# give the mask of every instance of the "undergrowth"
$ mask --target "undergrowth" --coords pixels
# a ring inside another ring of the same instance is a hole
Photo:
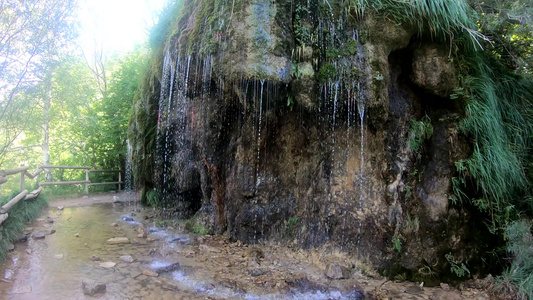
[[[531,186],[531,151],[533,132],[533,80],[516,76],[496,67],[496,62],[490,65],[486,63],[489,59],[478,56],[473,63],[477,68],[477,72],[466,79],[466,84],[469,88],[471,94],[466,107],[467,115],[463,122],[462,130],[472,136],[474,144],[473,154],[469,159],[457,162],[457,166],[463,177],[474,179],[476,193],[480,196],[469,200],[490,217],[488,226],[494,233],[519,217],[519,213],[524,211],[530,214],[533,210],[533,206]],[[458,198],[465,200],[464,194],[459,194]],[[462,185],[467,189],[468,180]]]
[[[512,261],[511,265],[499,278],[496,284],[497,291],[502,294],[519,299],[533,299],[533,244],[532,225],[530,220],[520,220],[512,223],[506,227],[505,234],[508,241],[508,252],[512,257]]]
[[[2,261],[6,258],[8,245],[16,242],[24,229],[26,223],[35,219],[42,210],[43,208],[47,206],[47,199],[41,195],[35,199],[26,201],[24,200],[19,201],[16,205],[12,207],[8,213],[9,217],[4,221],[0,227],[0,261]],[[7,202],[6,199],[10,199],[16,195],[11,195],[4,198],[3,202]]]

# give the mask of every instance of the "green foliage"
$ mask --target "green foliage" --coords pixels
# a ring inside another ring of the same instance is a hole
[[[306,6],[299,3],[297,3],[295,7],[295,12],[294,23],[293,25],[295,38],[297,46],[306,45],[312,45],[313,43],[312,35],[312,31],[310,27],[306,23],[306,19],[310,16],[310,12]]]
[[[394,249],[400,253],[401,252],[402,244],[399,236],[396,235],[392,238],[393,248]]]
[[[432,136],[433,132],[433,127],[431,124],[431,119],[426,115],[419,121],[411,120],[410,125],[410,129],[408,139],[408,143],[411,147],[411,151],[416,154],[419,155],[420,148],[424,141],[428,139]]]
[[[445,257],[447,261],[450,265],[450,271],[458,277],[461,278],[470,276],[470,272],[466,265],[463,262],[457,261],[451,253],[446,253]]]
[[[25,102],[23,118],[10,120],[11,126],[19,128],[23,132],[16,141],[17,151],[8,151],[4,157],[3,168],[16,167],[21,161],[32,167],[42,163],[43,124],[49,124],[50,163],[58,165],[85,166],[101,169],[121,169],[126,155],[126,132],[134,95],[145,63],[145,51],[140,48],[132,52],[108,61],[106,65],[109,72],[107,76],[107,90],[102,94],[90,68],[85,60],[76,56],[59,56],[56,61],[50,62],[51,71],[47,75],[52,80],[41,80],[30,92],[19,95],[29,98],[29,102]],[[85,173],[79,170],[61,170],[52,170],[53,179],[59,181],[85,180]],[[83,190],[79,187],[47,187],[45,191],[51,194],[64,192],[77,193]],[[110,174],[91,174],[91,179],[99,180],[103,176],[110,176]],[[92,191],[113,189],[113,186],[91,188]],[[47,98],[50,102],[49,114],[43,107]],[[113,179],[103,181],[117,181],[115,173]],[[32,121],[24,123],[24,118]]]
[[[202,235],[207,235],[209,232],[206,227],[200,224],[195,216],[187,221],[185,225],[185,229],[189,230],[191,232]]]
[[[152,67],[147,69],[142,79],[134,98],[134,104],[128,130],[128,137],[130,144],[134,146],[132,150],[132,161],[134,176],[134,186],[141,188],[151,188],[151,186],[154,163],[155,144],[157,131],[157,117],[159,94],[159,82],[162,71],[163,49],[158,47],[158,50],[152,52],[147,64]],[[141,200],[143,204],[148,204],[145,196],[141,196]]]
[[[420,228],[420,224],[419,219],[418,217],[414,217],[414,218],[409,214],[408,213],[404,223],[404,233],[407,234],[413,234],[417,233]]]
[[[328,81],[336,79],[339,75],[339,71],[338,70],[333,64],[330,63],[326,63],[321,66],[318,74],[318,78],[320,82],[328,82]]]
[[[98,108],[97,128],[98,132],[97,135],[98,139],[95,148],[97,161],[91,162],[104,169],[119,169],[125,160],[126,152],[126,143],[128,128],[128,124],[132,109],[134,98],[143,73],[147,68],[147,55],[146,50],[142,48],[137,49],[120,57],[114,62],[115,66],[111,73],[109,85],[106,96],[102,100]]]
[[[339,56],[339,50],[335,48],[330,48],[326,50],[326,59],[329,60],[336,60]]]
[[[521,78],[497,68],[498,64],[494,62],[489,66],[478,57],[477,64],[477,72],[474,76],[466,78],[470,96],[466,107],[467,115],[463,122],[462,129],[471,134],[475,143],[472,156],[468,160],[461,161],[457,164],[459,172],[467,178],[474,178],[480,196],[473,203],[482,211],[486,212],[491,217],[490,228],[494,231],[508,223],[516,214],[510,214],[516,207],[533,212],[533,202],[529,201],[532,192],[530,188],[532,176],[532,159],[531,146],[533,134],[533,81],[529,78]],[[463,194],[456,194],[458,198],[462,198]]]
[[[26,130],[31,127],[37,118],[33,118],[33,111],[40,109],[40,103],[34,99],[39,90],[38,85],[49,72],[51,68],[51,63],[75,38],[74,14],[76,9],[76,1],[68,0],[44,0],[30,3],[22,1],[2,1],[0,8],[0,56],[2,60],[0,67],[0,163],[4,164],[4,155],[9,151],[12,155],[13,148],[24,149],[22,145],[15,145]],[[6,164],[11,163],[8,156]]]
[[[17,241],[20,233],[22,233],[26,223],[35,219],[35,218],[47,204],[46,198],[41,195],[35,199],[27,201],[20,201],[10,209],[8,218],[0,227],[0,235],[3,239],[0,239],[0,261],[2,261],[6,258],[7,252],[6,250],[8,245]],[[3,198],[3,203],[12,198],[16,195],[16,193]]]
[[[420,0],[408,1],[386,0],[349,0],[348,3],[355,12],[354,18],[361,19],[368,13],[380,14],[393,19],[400,23],[413,26],[419,30],[421,36],[427,29],[432,37],[440,38],[443,40],[450,39],[454,39],[454,36],[466,36],[474,48],[481,46],[479,39],[483,37],[476,31],[477,27],[472,16],[474,12],[465,1],[447,0],[434,0],[430,1]]]
[[[287,220],[286,225],[286,230],[290,232],[294,230],[298,224],[299,223],[299,219],[298,216],[293,216]]]
[[[412,195],[411,187],[407,185],[406,187],[405,185],[405,199],[411,199]]]
[[[146,204],[152,207],[160,207],[163,205],[162,198],[160,194],[157,190],[151,190],[146,193]]]
[[[178,13],[181,2],[180,0],[175,1],[169,1],[159,14],[159,18],[157,23],[150,29],[148,43],[151,49],[155,49],[166,43],[170,35],[173,34],[173,30],[175,26],[175,20]]]
[[[180,49],[180,52],[184,52],[188,55],[195,54],[204,55],[214,53],[218,46],[223,36],[227,34],[225,31],[229,22],[228,17],[231,19],[236,8],[241,8],[243,0],[237,0],[233,1],[232,5],[227,5],[223,0],[208,0],[204,1],[185,1],[183,5],[177,4],[180,11],[179,16],[174,14],[175,20],[173,27],[176,28],[171,35],[179,35],[180,39],[187,40],[187,43],[179,46],[188,48]],[[195,17],[194,26],[191,30],[188,26],[189,18],[191,15]]]
[[[299,78],[301,76],[301,72],[298,66],[298,63],[295,61],[293,61],[292,64],[292,69],[291,67],[292,73],[292,77],[295,78]]]
[[[526,220],[519,220],[508,225],[505,229],[505,235],[508,240],[508,251],[513,257],[510,267],[504,271],[502,275],[498,278],[497,287],[501,292],[515,294],[517,299],[533,299],[533,239],[531,222]]]
[[[492,54],[499,59],[502,64],[511,69],[531,74],[533,65],[533,6],[531,1],[527,0],[515,0],[511,1],[491,0],[469,0],[478,13],[478,22],[480,31],[490,39],[492,47],[489,49]]]
[[[354,39],[350,39],[345,43],[344,43],[340,49],[339,54],[346,57],[348,56],[352,56],[356,54],[357,54],[357,47],[358,47],[357,43]]]

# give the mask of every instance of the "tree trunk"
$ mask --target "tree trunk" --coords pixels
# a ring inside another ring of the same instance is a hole
[[[46,79],[46,92],[43,98],[43,110],[44,108],[43,117],[43,139],[42,143],[43,157],[43,165],[50,165],[50,142],[49,138],[50,122],[51,97],[53,72],[50,72]],[[44,170],[45,178],[45,182],[52,182],[52,174],[50,169],[46,169],[48,170]]]

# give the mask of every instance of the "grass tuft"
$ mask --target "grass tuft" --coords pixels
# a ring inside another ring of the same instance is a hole
[[[393,19],[399,23],[413,26],[419,30],[421,36],[427,29],[432,38],[447,40],[454,40],[455,36],[466,36],[473,48],[482,48],[480,40],[487,40],[484,36],[477,31],[477,27],[474,16],[475,12],[465,1],[459,0],[430,0],[432,1],[420,0],[403,1],[393,0],[350,0],[348,3],[355,15],[356,20],[364,18],[366,14],[378,14]]]
[[[533,299],[533,239],[531,222],[526,220],[521,220],[511,223],[505,230],[505,234],[508,241],[508,251],[512,256],[512,261],[511,265],[498,279],[496,286],[496,290],[501,294],[518,299]]]
[[[472,202],[481,210],[491,217],[490,227],[494,232],[517,217],[518,212],[523,210],[533,212],[533,202],[526,200],[531,198],[530,180],[531,174],[531,147],[533,132],[533,81],[529,79],[522,79],[490,67],[478,57],[476,64],[478,72],[467,80],[471,95],[466,107],[467,115],[462,124],[462,130],[472,136],[474,144],[473,154],[470,158],[458,163],[459,171],[467,177],[475,180],[476,189],[480,197]],[[460,197],[465,195],[455,194]]]

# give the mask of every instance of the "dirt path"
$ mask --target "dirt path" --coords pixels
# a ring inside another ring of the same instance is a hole
[[[98,194],[85,198],[55,199],[40,218],[26,227],[27,241],[17,243],[9,258],[0,268],[0,299],[233,299],[478,299],[490,299],[487,293],[472,288],[459,291],[444,285],[432,288],[424,287],[408,282],[393,282],[377,276],[364,276],[355,272],[353,262],[342,254],[324,250],[307,251],[278,245],[245,245],[239,242],[233,243],[220,236],[201,236],[184,231],[182,222],[173,224],[174,228],[160,228],[152,210],[142,208],[133,202],[112,203],[116,201],[133,200],[134,196],[126,194]],[[105,284],[105,291],[96,289],[89,290],[87,284]],[[128,243],[109,244],[109,238],[121,238]],[[99,292],[92,296],[86,296],[92,292]]]

